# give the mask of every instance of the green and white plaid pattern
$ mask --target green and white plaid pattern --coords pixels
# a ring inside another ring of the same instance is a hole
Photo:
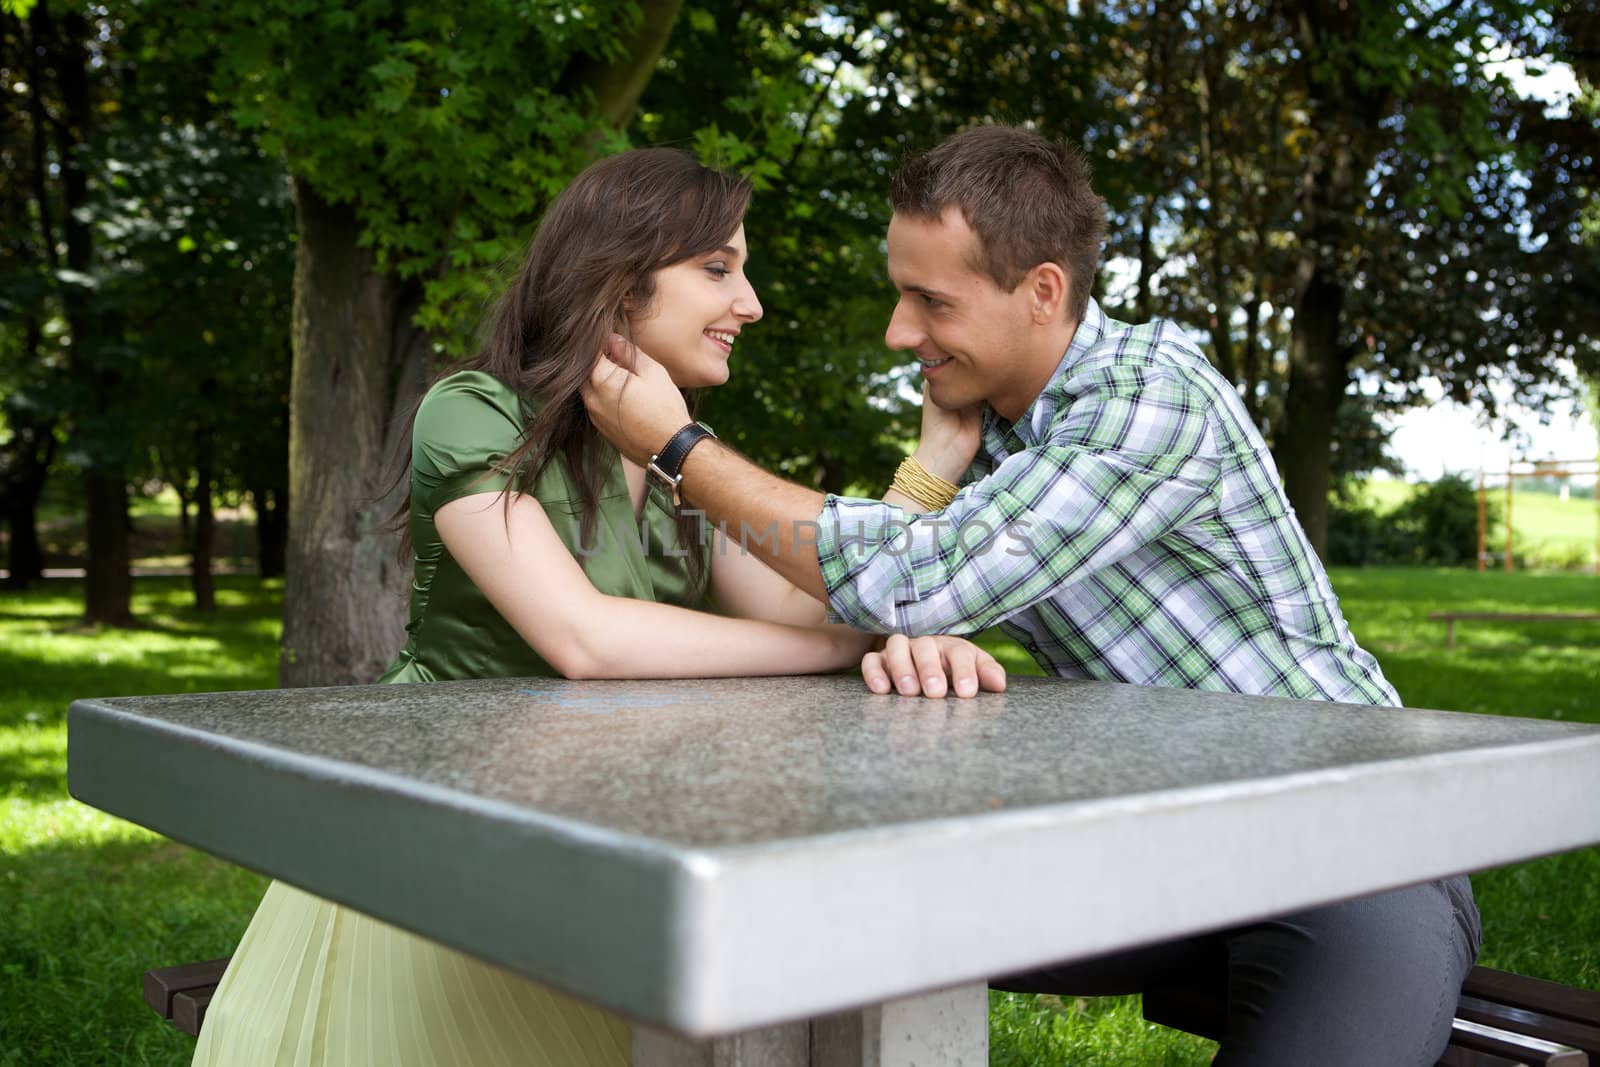
[[[818,551],[833,618],[872,632],[972,633],[998,623],[1046,668],[1060,676],[1382,705],[1400,703],[1374,658],[1353,641],[1329,582],[1282,493],[1275,467],[1236,393],[1177,326],[1161,320],[1135,326],[1108,319],[1092,302],[1056,373],[1021,421],[1013,426],[987,410],[983,444],[956,499],[942,513],[916,518],[882,502],[829,496],[819,519]]]

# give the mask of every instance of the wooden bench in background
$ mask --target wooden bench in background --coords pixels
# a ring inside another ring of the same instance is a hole
[[[1440,611],[1429,614],[1429,620],[1446,622],[1446,633],[1445,648],[1455,648],[1455,622],[1463,620],[1510,622],[1600,622],[1600,612],[1505,613],[1501,612]]]
[[[1600,1067],[1600,993],[1475,966],[1464,983],[1449,1044],[1436,1067],[1586,1067],[1591,1064]],[[1185,991],[1151,990],[1144,995],[1143,1012],[1147,1021],[1220,1040],[1227,1012],[1226,995],[1207,996]]]

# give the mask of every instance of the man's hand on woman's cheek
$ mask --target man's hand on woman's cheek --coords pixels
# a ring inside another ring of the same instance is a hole
[[[882,650],[866,653],[861,663],[862,679],[870,691],[880,694],[895,692],[907,696],[922,695],[941,699],[953,691],[958,697],[972,697],[980,691],[1004,692],[1006,684],[1005,670],[989,653],[964,638],[946,635],[911,638],[896,633],[888,638]]]
[[[663,447],[675,432],[691,421],[682,394],[664,367],[619,335],[611,335],[607,348],[598,354],[587,383],[580,390],[585,405],[594,427],[626,457],[642,466]]]

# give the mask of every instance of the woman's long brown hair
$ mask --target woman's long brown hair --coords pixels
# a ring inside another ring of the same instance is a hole
[[[523,267],[493,308],[478,353],[445,373],[474,370],[491,374],[537,408],[517,449],[503,462],[523,491],[531,490],[550,462],[560,455],[580,493],[582,538],[588,544],[597,517],[598,497],[616,453],[589,422],[579,391],[612,332],[631,338],[630,317],[648,310],[654,295],[655,271],[723,247],[740,226],[752,192],[746,180],[702,166],[687,153],[671,148],[631,150],[596,162],[579,174],[551,204],[536,232]],[[678,532],[696,586],[704,580],[701,529],[690,516],[679,515]],[[409,473],[410,432],[401,437],[404,465],[398,476]],[[404,522],[410,507],[410,487],[395,519]]]

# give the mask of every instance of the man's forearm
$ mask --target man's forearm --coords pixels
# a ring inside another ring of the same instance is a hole
[[[693,449],[682,466],[681,494],[690,505],[704,511],[711,524],[725,530],[729,550],[737,549],[757,556],[798,588],[826,604],[827,598],[817,554],[818,519],[826,499],[821,493],[795,485],[765,471],[715,440],[708,440]]]

